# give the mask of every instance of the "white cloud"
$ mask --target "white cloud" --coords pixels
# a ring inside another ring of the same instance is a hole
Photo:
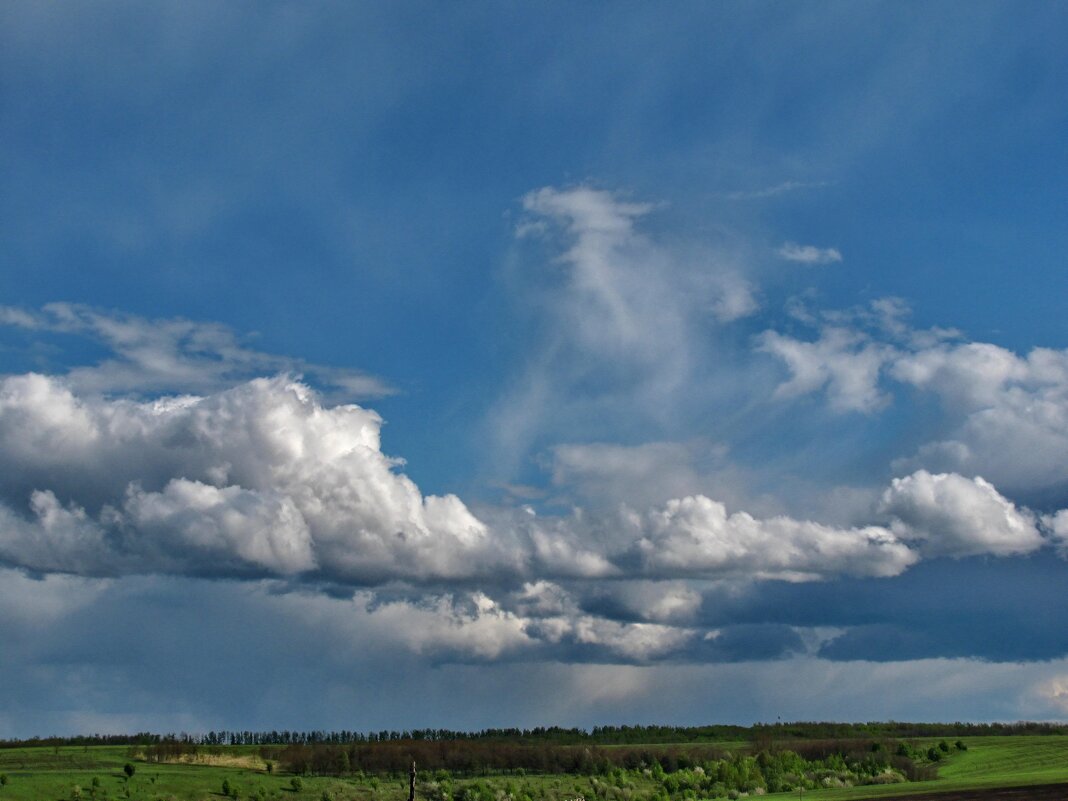
[[[827,181],[807,182],[792,180],[758,189],[742,190],[720,193],[718,196],[733,200],[763,199],[778,196],[799,190],[820,188],[830,185]]]
[[[695,631],[651,623],[631,623],[627,624],[592,616],[583,616],[572,622],[567,633],[577,644],[601,646],[626,658],[644,660],[663,655],[681,648],[694,636]]]
[[[959,342],[960,332],[937,328],[917,332],[904,322],[907,308],[894,299],[880,299],[866,309],[821,313],[818,318],[805,310],[794,316],[809,324],[822,324],[818,340],[806,341],[768,330],[757,339],[757,349],[779,358],[791,373],[789,379],[778,386],[774,395],[781,400],[824,391],[833,410],[872,412],[883,408],[891,401],[884,379],[937,396],[944,410],[943,436],[920,445],[912,455],[893,462],[895,472],[909,472],[919,469],[983,476],[1009,493],[1063,493],[1068,483],[1068,464],[1062,456],[1068,449],[1068,351],[1036,347],[1024,356],[988,342]]]
[[[842,262],[842,255],[836,248],[820,248],[810,245],[802,245],[791,242],[785,242],[776,252],[782,259],[807,264],[825,264]]]
[[[1028,553],[1042,547],[1045,543],[1035,524],[1034,517],[1025,510],[1021,510],[998,493],[990,483],[979,477],[970,479],[954,474],[932,474],[922,470],[906,477],[895,479],[883,495],[881,511],[893,517],[891,528],[901,539],[916,543],[924,555],[961,557],[982,554],[1005,556]]]
[[[764,332],[758,339],[758,350],[768,353],[782,360],[790,371],[791,378],[777,387],[775,394],[776,398],[790,398],[826,389],[831,408],[840,412],[853,411],[870,413],[886,406],[890,397],[879,388],[880,373],[893,352],[891,348],[876,342],[859,332],[846,328],[829,326],[823,329],[819,339],[813,342],[802,341],[771,331]]]
[[[497,584],[550,578],[681,577],[812,580],[842,575],[888,576],[900,574],[919,558],[910,541],[925,555],[1011,554],[1031,551],[1043,542],[1028,511],[1018,510],[984,480],[920,472],[894,482],[884,495],[881,513],[893,519],[893,526],[837,527],[780,515],[761,519],[744,512],[728,514],[725,505],[698,493],[636,510],[630,506],[590,512],[577,507],[569,517],[539,516],[530,509],[487,509],[479,518],[457,496],[425,496],[380,449],[380,417],[356,405],[325,406],[309,388],[285,378],[258,379],[214,395],[143,402],[78,396],[57,380],[33,374],[0,380],[0,456],[9,467],[0,478],[0,559],[31,570],[102,576],[138,572],[241,576],[290,575],[354,584],[491,581]],[[684,615],[696,608],[696,595],[682,587],[659,585],[661,603],[642,601],[640,615],[653,623]],[[610,449],[562,451],[574,466],[628,456]],[[634,453],[652,458],[652,468],[675,450],[654,445]]]
[[[1062,557],[1068,558],[1068,509],[1062,509],[1053,514],[1042,517],[1042,525],[1052,536],[1057,544],[1057,549]]]
[[[876,577],[897,575],[916,562],[918,557],[888,529],[876,526],[854,529],[840,529],[811,522],[782,517],[759,520],[743,512],[728,515],[724,505],[701,495],[674,500],[634,521],[643,532],[637,547],[647,570],[653,573],[715,577],[743,575],[799,580],[808,580],[844,574]]]
[[[516,571],[519,557],[481,523],[456,496],[424,496],[380,449],[380,417],[355,405],[325,407],[310,389],[283,377],[251,381],[215,395],[144,402],[77,397],[58,380],[29,374],[0,381],[0,453],[8,467],[0,481],[8,507],[0,534],[0,551],[8,561],[32,569],[107,574],[132,570],[172,570],[198,573],[315,571],[323,577],[356,582],[375,582],[399,577],[419,581],[480,575],[489,570]],[[11,513],[32,497],[32,523]]]
[[[233,330],[223,324],[191,321],[179,318],[149,319],[127,314],[104,312],[81,304],[49,303],[36,313],[13,307],[0,307],[0,323],[39,332],[71,334],[91,339],[107,347],[115,355],[96,365],[71,368],[65,377],[69,385],[83,392],[105,393],[212,392],[257,375],[283,372],[304,373],[352,398],[375,398],[393,393],[392,388],[380,379],[355,370],[310,364],[302,360],[268,354],[244,346]]]
[[[375,638],[398,642],[412,652],[421,654],[484,659],[496,659],[508,652],[532,646],[535,642],[525,631],[527,620],[503,609],[492,599],[481,593],[475,593],[459,604],[453,596],[441,596],[416,603],[401,600],[375,604],[373,594],[362,593],[353,600],[354,612],[363,615]]]
[[[1024,357],[988,343],[970,343],[953,347],[940,346],[902,358],[893,366],[893,375],[900,380],[938,395],[945,405],[951,425],[949,436],[923,445],[914,456],[897,463],[904,468],[920,466],[986,476],[999,486],[1018,492],[1039,491],[1068,483],[1068,465],[1062,456],[1068,449],[1068,352],[1037,348]]]
[[[136,531],[138,535],[155,541],[162,552],[175,551],[182,556],[188,553],[197,554],[197,561],[209,562],[222,573],[239,570],[244,566],[257,566],[277,574],[301,573],[316,568],[312,536],[305,518],[290,497],[276,492],[256,492],[236,486],[219,487],[182,478],[170,480],[161,492],[146,492],[132,484],[117,522]]]

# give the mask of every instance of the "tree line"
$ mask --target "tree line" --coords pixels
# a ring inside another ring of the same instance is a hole
[[[1001,723],[916,723],[889,721],[864,723],[808,722],[757,724],[748,727],[732,725],[680,726],[643,725],[596,726],[591,729],[555,727],[513,728],[490,728],[474,731],[438,729],[387,730],[362,732],[353,730],[272,730],[268,731],[222,730],[203,733],[177,733],[95,734],[3,739],[0,748],[39,746],[87,746],[106,745],[147,746],[168,743],[211,746],[314,745],[339,745],[408,742],[492,741],[522,744],[551,743],[563,745],[604,745],[710,743],[732,740],[764,744],[778,740],[834,740],[864,738],[904,739],[908,738],[1004,735],[1051,735],[1068,733],[1068,726],[1062,724],[1029,722]]]

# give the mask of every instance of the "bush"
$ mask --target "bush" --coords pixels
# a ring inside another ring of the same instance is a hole
[[[303,783],[300,777],[293,777],[290,783],[291,789],[295,792],[300,792],[303,787]]]

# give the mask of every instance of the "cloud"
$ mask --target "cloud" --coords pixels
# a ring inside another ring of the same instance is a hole
[[[128,314],[101,311],[81,304],[49,303],[37,313],[13,307],[0,307],[0,324],[18,327],[39,334],[62,334],[88,338],[108,348],[115,355],[98,364],[71,368],[64,377],[68,385],[83,392],[110,393],[211,392],[255,376],[282,372],[303,373],[349,398],[378,398],[395,391],[382,380],[356,370],[316,365],[297,359],[268,354],[245,347],[232,329],[219,323],[190,321],[181,318],[150,319]]]
[[[35,581],[0,570],[0,629],[5,634],[0,659],[10,700],[0,715],[0,735],[85,731],[87,697],[95,718],[110,726],[150,730],[275,727],[287,719],[309,720],[323,728],[344,728],[353,708],[360,708],[363,728],[597,725],[607,720],[670,720],[685,724],[784,719],[923,719],[933,708],[952,719],[1045,719],[1063,715],[1063,698],[1051,690],[1068,672],[1064,659],[995,662],[968,658],[838,662],[801,654],[764,661],[754,656],[763,646],[756,626],[731,635],[740,649],[747,642],[751,658],[699,662],[664,659],[564,663],[550,650],[532,646],[507,615],[491,609],[480,612],[464,599],[417,608],[302,593],[275,594],[269,584],[159,578],[96,582],[67,578]],[[50,613],[27,619],[20,611],[31,599]],[[589,644],[587,653],[603,655],[602,646]],[[284,631],[287,648],[278,649],[279,633]],[[799,683],[811,692],[796,693]]]
[[[891,383],[933,395],[940,401],[944,418],[938,429],[943,433],[893,462],[892,469],[899,473],[924,469],[984,477],[1011,494],[1028,498],[1031,503],[1055,508],[1068,502],[1068,465],[1062,455],[1068,448],[1068,350],[1034,348],[1024,356],[992,343],[960,341],[959,331],[939,328],[917,331],[906,323],[907,308],[894,299],[880,299],[866,309],[810,314],[804,310],[794,318],[820,328],[818,338],[809,341],[767,330],[756,339],[756,349],[780,359],[791,375],[775,389],[775,397],[784,400],[824,391],[832,411],[872,413],[886,408],[892,400]]]
[[[742,511],[728,515],[724,505],[700,495],[673,500],[635,521],[641,528],[643,536],[636,545],[645,568],[654,574],[715,576],[726,577],[742,574],[791,580],[812,580],[820,577],[844,574],[881,577],[897,575],[916,562],[918,557],[888,529],[875,526],[858,529],[839,529],[811,522],[781,517],[759,520]]]
[[[693,398],[697,382],[709,382],[697,369],[720,328],[757,312],[757,292],[735,260],[720,251],[646,233],[655,206],[630,200],[609,191],[581,185],[567,188],[545,187],[523,196],[524,219],[516,228],[522,245],[509,276],[529,322],[530,347],[519,370],[490,413],[489,424],[502,465],[498,471],[508,474],[537,441],[595,426],[603,428],[626,417],[657,427],[669,424],[674,409]]]
[[[757,350],[773,355],[785,363],[791,374],[790,379],[776,387],[775,397],[785,399],[812,393],[826,388],[831,408],[837,411],[871,413],[886,406],[891,398],[879,388],[880,373],[893,351],[886,346],[873,341],[861,332],[845,328],[829,326],[823,329],[818,341],[808,342],[784,336],[774,331],[766,331],[757,338]]]
[[[109,576],[148,572],[230,577],[293,576],[304,582],[377,586],[397,582],[412,585],[476,582],[490,590],[543,579],[679,578],[810,581],[845,575],[894,576],[914,565],[921,555],[1024,554],[1044,544],[1029,511],[1017,509],[984,480],[919,472],[892,482],[878,511],[891,526],[838,527],[782,515],[759,518],[698,493],[652,505],[573,510],[569,516],[538,515],[532,508],[484,508],[476,515],[455,495],[426,495],[398,469],[402,462],[381,452],[379,415],[355,405],[328,406],[308,387],[284,376],[253,380],[216,394],[140,401],[77,395],[59,379],[31,374],[0,379],[0,457],[9,468],[0,477],[0,560],[34,571]],[[693,609],[694,595],[684,591],[657,611],[654,594],[644,593],[639,616],[652,623]],[[564,460],[588,473],[605,459],[611,466],[628,452],[598,448],[563,451]],[[676,450],[656,446],[637,451],[657,464]]]
[[[719,196],[732,200],[739,200],[762,199],[779,196],[799,190],[820,188],[828,186],[830,182],[825,181],[809,182],[791,180],[762,188],[747,190],[742,190],[720,193]]]
[[[970,479],[954,474],[932,474],[922,470],[906,477],[895,478],[882,497],[881,511],[894,518],[890,528],[903,540],[917,543],[924,555],[961,557],[985,554],[1004,556],[1029,553],[1043,546],[1045,542],[1038,530],[1033,515],[1025,510],[1020,510],[997,492],[993,485],[979,477]]]
[[[60,380],[32,374],[0,380],[0,454],[9,468],[0,479],[5,525],[0,532],[0,557],[32,570],[104,575],[135,571],[168,571],[218,575],[315,573],[318,577],[358,583],[403,578],[413,581],[461,578],[494,570],[516,570],[516,557],[454,496],[423,496],[413,482],[395,470],[399,463],[380,452],[379,415],[354,405],[326,407],[308,387],[285,377],[257,379],[209,396],[172,398],[146,402],[77,396]]]
[[[707,480],[697,469],[703,463],[719,464],[727,456],[725,447],[702,442],[687,443],[673,442],[649,442],[636,445],[625,445],[614,443],[564,443],[552,447],[549,465],[552,483],[558,491],[577,494],[585,501],[596,505],[617,504],[622,498],[632,505],[651,505],[672,497],[700,492]]]
[[[810,245],[801,245],[791,242],[786,242],[775,252],[783,259],[810,265],[842,262],[842,254],[835,248],[820,248]]]
[[[967,343],[953,346],[941,345],[904,356],[895,362],[890,372],[896,379],[940,397],[949,418],[948,435],[925,444],[911,457],[896,463],[903,469],[921,465],[937,469],[984,475],[997,484],[1018,493],[1047,494],[1045,501],[1062,504],[1067,501],[1068,467],[1062,457],[1068,447],[1068,351],[1036,348],[1023,356],[989,343]]]
[[[1057,543],[1057,549],[1062,557],[1068,558],[1068,509],[1062,509],[1054,514],[1042,516],[1042,526],[1050,533]]]

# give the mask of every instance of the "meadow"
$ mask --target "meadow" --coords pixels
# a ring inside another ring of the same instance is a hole
[[[540,773],[523,770],[419,770],[416,797],[422,801],[695,801],[706,798],[764,796],[769,799],[799,798],[814,801],[853,801],[857,799],[1068,782],[1068,734],[957,737],[934,765],[921,764],[915,781],[890,778],[893,768],[875,765],[868,776],[872,784],[839,787],[862,773],[859,763],[832,754],[821,760],[812,756],[813,749],[826,751],[830,741],[781,741],[756,745],[750,741],[650,745],[641,753],[671,757],[671,772],[659,765],[624,768],[591,761],[589,773]],[[225,801],[406,801],[409,781],[404,771],[339,770],[333,775],[290,771],[283,757],[286,749],[247,745],[202,747],[157,762],[144,746],[41,746],[0,748],[0,801]],[[884,749],[903,746],[920,755],[946,741],[938,737],[885,742]],[[635,746],[609,745],[594,753],[621,754]],[[787,791],[775,792],[775,783],[792,784]],[[712,744],[718,749],[719,758],[708,758]],[[782,774],[793,766],[798,775]],[[796,754],[810,753],[807,762]]]

